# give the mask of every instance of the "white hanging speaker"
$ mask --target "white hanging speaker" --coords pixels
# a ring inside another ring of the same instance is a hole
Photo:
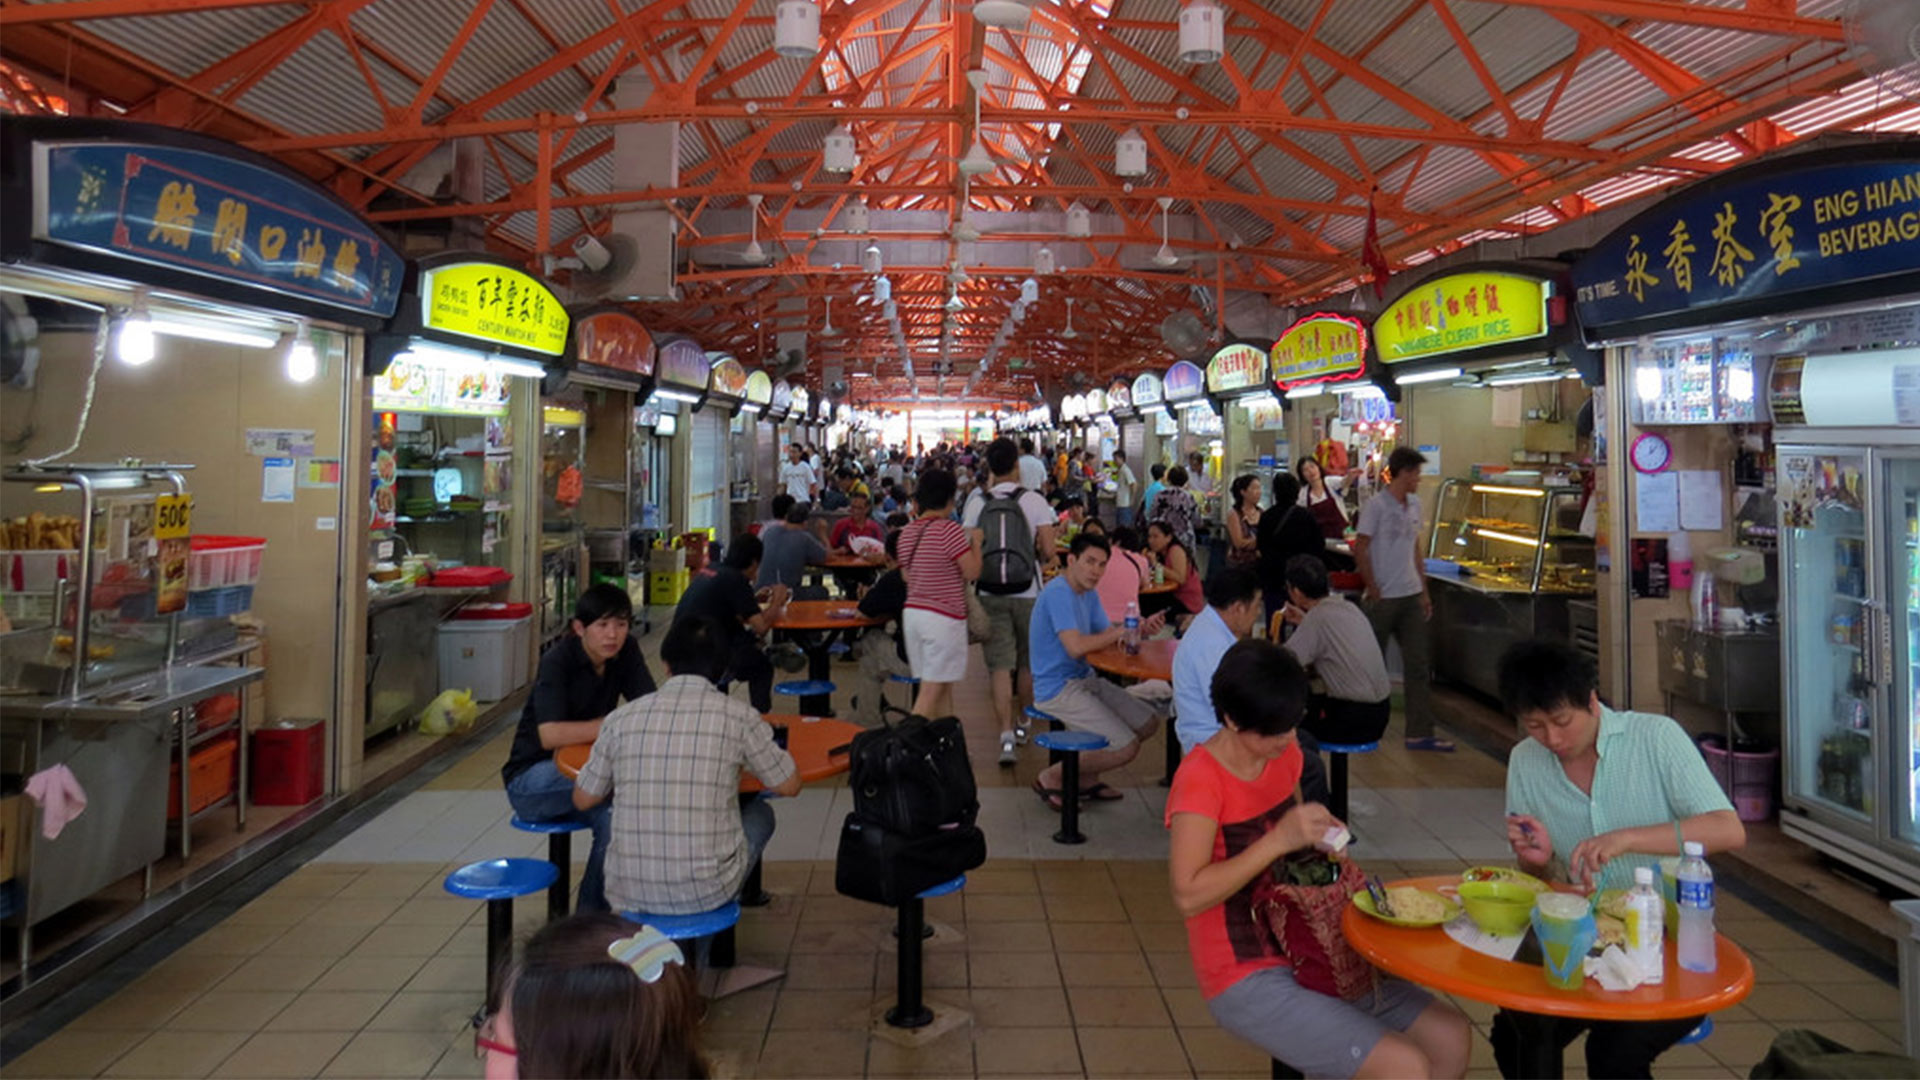
[[[1068,205],[1065,216],[1065,232],[1069,238],[1087,238],[1091,236],[1091,215],[1089,210],[1077,201]]]
[[[1224,11],[1212,0],[1189,0],[1182,9],[1178,21],[1179,57],[1181,62],[1191,64],[1213,63],[1221,60],[1224,50]]]
[[[976,0],[973,9],[975,19],[986,26],[1007,29],[1016,29],[1026,26],[1031,13],[1031,0]]]
[[[1147,142],[1137,129],[1130,128],[1116,139],[1114,146],[1115,173],[1123,177],[1143,177],[1148,170]]]
[[[819,51],[820,12],[813,0],[780,0],[776,7],[775,38],[774,51],[782,57],[804,59],[812,58]]]
[[[824,139],[822,169],[831,173],[849,173],[858,165],[858,157],[854,138],[847,126],[841,125],[834,128]],[[817,28],[817,10],[814,19]],[[811,51],[805,55],[812,56]]]

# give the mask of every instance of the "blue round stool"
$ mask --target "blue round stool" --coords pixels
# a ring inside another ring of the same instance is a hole
[[[1033,737],[1035,744],[1051,751],[1058,751],[1062,756],[1061,829],[1052,836],[1055,842],[1063,844],[1082,844],[1086,839],[1078,829],[1080,786],[1079,754],[1107,748],[1111,743],[1104,737],[1094,733],[1069,731],[1049,731]]]
[[[584,821],[530,822],[516,815],[509,822],[516,830],[548,835],[548,860],[556,869],[556,879],[549,889],[548,915],[550,920],[560,919],[569,914],[571,906],[569,896],[571,863],[570,842],[572,832],[592,828]]]
[[[1679,1040],[1675,1045],[1688,1045],[1702,1042],[1712,1035],[1714,1027],[1711,1017],[1706,1017],[1690,1032]]]
[[[1345,823],[1348,816],[1348,755],[1375,752],[1379,746],[1377,741],[1353,744],[1323,742],[1319,744],[1321,749],[1329,753],[1331,760],[1329,782],[1330,812]]]
[[[888,676],[888,683],[904,684],[909,687],[909,701],[903,711],[911,713],[914,701],[914,697],[921,682],[920,678],[910,675],[892,674]],[[885,703],[885,696],[883,693],[882,698],[883,706]]]
[[[1060,732],[1065,730],[1065,724],[1031,704],[1022,709],[1021,719],[1016,721],[1015,733],[1017,740],[1024,743],[1031,739],[1033,724],[1028,722],[1036,722],[1047,731]],[[1049,751],[1049,765],[1063,761],[1063,754],[1057,751]]]
[[[912,1029],[923,1027],[931,1023],[935,1015],[923,1002],[923,940],[928,934],[924,916],[924,901],[959,891],[967,882],[963,874],[925,890],[900,905],[896,930],[898,941],[896,975],[896,1004],[885,1013],[886,1022],[893,1027]]]
[[[774,693],[783,695],[802,696],[831,695],[837,688],[836,684],[827,680],[796,680],[778,683],[773,688]]]
[[[659,915],[637,912],[621,912],[622,919],[653,927],[673,941],[689,941],[709,937],[715,938],[711,961],[714,967],[732,967],[734,962],[733,931],[741,916],[741,905],[736,901],[729,902],[709,911],[686,915]]]
[[[443,882],[444,889],[455,896],[485,901],[487,914],[487,975],[486,998],[481,1007],[482,1012],[499,998],[497,981],[504,973],[506,957],[510,954],[514,899],[548,889],[560,875],[553,863],[528,858],[504,858],[472,863],[447,875]]]

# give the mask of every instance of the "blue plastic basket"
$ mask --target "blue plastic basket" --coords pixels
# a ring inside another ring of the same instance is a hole
[[[250,610],[254,586],[233,586],[189,593],[186,614],[192,617],[218,617],[239,614]]]

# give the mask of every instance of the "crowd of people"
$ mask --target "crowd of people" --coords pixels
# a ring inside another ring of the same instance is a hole
[[[789,447],[769,518],[732,542],[685,590],[661,646],[657,684],[628,631],[633,610],[625,592],[606,584],[585,590],[567,636],[544,654],[502,778],[516,814],[529,821],[567,821],[591,828],[593,840],[575,917],[548,925],[527,944],[479,1035],[489,1074],[705,1076],[697,1043],[698,1001],[681,947],[618,913],[694,914],[735,899],[777,827],[771,803],[737,795],[743,769],[773,795],[796,796],[802,786],[793,760],[760,717],[771,709],[770,631],[791,599],[825,593],[808,572],[836,555],[835,585],[872,624],[847,642],[858,671],[853,717],[876,727],[888,678],[917,679],[914,713],[949,717],[976,643],[990,677],[991,717],[1003,766],[1017,763],[1025,736],[1022,703],[1107,744],[1081,755],[1079,791],[1066,793],[1060,764],[1042,769],[1032,787],[1049,806],[1126,798],[1116,776],[1164,724],[1184,752],[1165,808],[1170,895],[1184,917],[1200,992],[1221,1027],[1311,1076],[1463,1076],[1472,1028],[1457,1009],[1413,984],[1382,976],[1356,1001],[1298,982],[1283,946],[1252,928],[1253,880],[1337,827],[1317,743],[1380,740],[1394,712],[1386,645],[1398,642],[1405,680],[1405,748],[1444,754],[1455,747],[1435,733],[1426,684],[1430,605],[1418,551],[1420,454],[1402,447],[1386,460],[1384,489],[1360,507],[1352,533],[1333,478],[1309,458],[1264,485],[1250,474],[1225,485],[1224,547],[1211,558],[1200,545],[1196,484],[1215,485],[1200,461],[1150,466],[1144,486],[1123,451],[1102,465],[1084,450],[1043,454],[1030,437],[909,454]],[[1591,661],[1561,645],[1529,642],[1502,659],[1502,697],[1528,738],[1514,751],[1508,780],[1509,836],[1519,866],[1549,879],[1610,883],[1691,840],[1722,851],[1745,842],[1739,821],[1672,719],[1609,710],[1598,700]],[[1509,1071],[1521,1027],[1547,1022],[1562,1045],[1586,1029],[1592,1075],[1640,1076],[1693,1022],[1587,1025],[1501,1012],[1492,1027],[1496,1056]],[[1179,635],[1170,681],[1123,687],[1096,674],[1087,657],[1135,635]],[[556,770],[557,749],[592,744],[576,780]],[[1359,604],[1331,584],[1338,573],[1358,573]],[[846,509],[829,530],[815,507]],[[1327,545],[1350,537],[1351,557]]]

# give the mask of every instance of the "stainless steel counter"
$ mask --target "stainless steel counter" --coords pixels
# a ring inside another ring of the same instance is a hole
[[[3,712],[8,720],[136,721],[162,716],[211,696],[257,681],[265,675],[263,668],[182,666],[108,685],[77,699],[40,696],[6,698]]]
[[[1489,696],[1498,697],[1498,660],[1507,648],[1517,642],[1538,639],[1571,641],[1570,603],[1592,598],[1592,593],[1536,593],[1526,588],[1481,585],[1467,578],[1428,574],[1434,610],[1430,633],[1435,677],[1469,686]]]

